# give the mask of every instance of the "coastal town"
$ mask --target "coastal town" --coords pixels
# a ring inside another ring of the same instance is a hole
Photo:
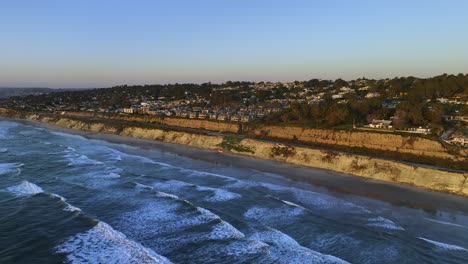
[[[468,75],[443,75],[428,79],[418,79],[413,77],[377,80],[360,79],[349,81],[338,79],[334,81],[314,79],[300,82],[228,82],[221,84],[204,83],[200,85],[189,84],[129,86],[126,85],[103,89],[50,93],[25,97],[13,97],[1,104],[14,109],[41,112],[84,112],[107,113],[126,115],[148,115],[166,117],[208,120],[220,122],[246,123],[282,123],[286,125],[346,129],[355,129],[379,132],[396,133],[406,133],[438,136],[441,140],[454,145],[468,147]]]

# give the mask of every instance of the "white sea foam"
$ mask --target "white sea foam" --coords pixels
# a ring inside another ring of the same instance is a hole
[[[135,187],[135,188],[140,189],[148,189],[152,190],[155,189],[151,186],[150,186],[143,184],[135,182],[134,181]]]
[[[20,184],[6,188],[6,191],[14,195],[19,196],[28,196],[42,193],[45,191],[43,189],[33,183],[31,183],[27,181],[24,181],[20,183]]]
[[[65,157],[69,160],[69,164],[67,164],[71,166],[74,165],[101,165],[104,163],[99,161],[98,161],[88,158],[86,155],[80,154],[75,155],[71,154],[67,154]]]
[[[7,148],[0,148],[0,153],[5,153],[9,150]]]
[[[197,186],[196,189],[200,191],[209,191],[213,192],[213,194],[205,199],[206,201],[213,202],[221,202],[239,198],[242,196],[239,194],[231,192],[221,189],[214,188],[202,186]]]
[[[428,218],[423,218],[428,221],[434,222],[445,225],[454,226],[464,228],[468,228],[467,226],[457,224],[449,222],[437,220]]]
[[[275,229],[271,229],[269,230],[257,232],[248,237],[251,239],[261,241],[269,245],[270,256],[273,262],[282,263],[338,263],[342,264],[347,262],[334,256],[322,254],[318,252],[302,246],[295,240],[291,237]]]
[[[156,188],[171,192],[181,192],[183,188],[191,187],[195,187],[196,190],[202,192],[208,192],[208,195],[204,199],[205,201],[212,202],[222,202],[234,199],[237,199],[242,197],[240,194],[234,193],[226,190],[215,188],[204,186],[200,186],[185,182],[181,181],[173,180],[169,180],[167,181],[155,183]]]
[[[388,219],[387,219],[380,216],[377,217],[368,219],[369,223],[366,225],[368,226],[386,229],[391,230],[405,230],[404,228],[398,225],[392,221]]]
[[[128,239],[125,235],[115,230],[109,225],[103,222],[99,222],[95,227],[87,231],[68,238],[64,243],[56,247],[57,253],[67,253],[67,262],[74,263],[171,263],[168,259],[156,253],[152,250],[144,247],[136,242]]]
[[[418,238],[427,242],[431,244],[436,246],[436,247],[441,249],[444,250],[452,250],[463,251],[467,251],[467,249],[459,246],[455,245],[448,244],[437,241],[436,241],[421,237],[418,237]]]
[[[299,207],[300,208],[305,209],[305,208],[292,202],[284,200],[280,200],[283,202],[288,205],[295,207]]]
[[[241,239],[245,237],[245,235],[226,221],[221,220],[221,222],[215,225],[212,229],[208,236],[211,239],[219,240],[228,239]]]
[[[24,181],[20,183],[20,184],[6,188],[5,191],[6,191],[16,196],[30,196],[41,193],[45,193],[51,196],[52,197],[60,199],[66,206],[63,210],[72,212],[76,211],[80,211],[82,210],[68,203],[65,198],[57,194],[51,193],[47,193],[40,187],[33,183],[26,181]]]
[[[125,213],[122,217],[120,226],[131,238],[137,238],[158,251],[162,253],[170,252],[182,246],[189,244],[198,243],[202,241],[215,240],[242,239],[245,235],[227,222],[223,220],[217,215],[206,208],[198,207],[186,200],[181,199],[174,195],[166,193],[155,191],[158,197],[165,198],[155,200],[143,206],[136,211]],[[204,228],[199,231],[193,227],[207,225],[211,227],[211,231]],[[137,188],[149,189],[144,185],[137,185]]]
[[[86,174],[86,176],[93,178],[110,179],[114,179],[122,177],[119,174],[115,172],[103,172],[97,171],[99,172],[94,172]]]
[[[287,206],[283,206],[278,207],[274,208],[258,207],[253,207],[249,209],[245,214],[244,212],[244,217],[251,219],[255,219],[261,222],[261,223],[269,225],[277,223],[284,223],[303,214],[305,212],[303,208]]]
[[[76,139],[82,140],[86,140],[86,138],[82,136],[78,135],[72,134],[56,131],[50,131],[50,133],[61,137]]]
[[[0,163],[0,175],[14,173],[18,174],[21,172],[20,168],[25,164],[19,163]]]
[[[65,200],[67,199],[57,194],[51,193],[53,194],[49,194],[53,197],[58,198],[67,206],[62,210],[66,211],[73,212],[80,212],[81,210],[81,209],[70,204]]]
[[[164,193],[166,192],[156,191],[157,196],[165,198],[175,199],[176,200],[181,199],[177,196],[172,194]]]

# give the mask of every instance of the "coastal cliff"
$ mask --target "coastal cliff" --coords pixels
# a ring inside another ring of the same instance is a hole
[[[266,126],[253,130],[256,136],[286,140],[293,140],[299,142],[314,144],[326,145],[343,146],[353,148],[363,148],[384,151],[412,154],[414,155],[466,161],[468,154],[466,150],[458,149],[456,155],[451,153],[449,149],[437,141],[416,136],[410,135],[405,135],[386,133],[374,133],[362,131],[354,131],[323,129],[317,129],[293,127]]]
[[[464,195],[468,195],[468,173],[442,170],[435,168],[418,166],[382,159],[331,151],[258,140],[239,137],[187,132],[145,127],[141,125],[121,125],[94,120],[84,120],[67,117],[13,112],[0,108],[0,113],[11,118],[19,118],[49,123],[67,128],[102,133],[106,133],[151,140],[156,140],[165,142],[250,156],[261,159],[274,160],[305,166],[325,169],[358,176],[389,182],[406,184],[426,189]],[[414,151],[428,151],[432,153],[438,153],[440,149],[437,145],[428,145],[428,150],[423,147],[424,141],[415,141],[412,146],[417,146]],[[339,137],[346,137],[346,135],[336,134],[331,136],[328,140],[332,141]],[[380,142],[380,146],[385,146],[385,140],[394,140],[390,137],[384,137]],[[402,143],[402,148],[410,152],[411,148]],[[311,134],[303,133],[303,138]],[[351,140],[351,136],[347,135],[347,141]]]

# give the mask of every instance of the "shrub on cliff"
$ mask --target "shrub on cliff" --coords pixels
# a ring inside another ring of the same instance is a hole
[[[217,146],[229,151],[243,152],[250,153],[254,154],[255,153],[251,148],[247,147],[241,145],[241,142],[243,139],[244,138],[236,137],[225,136],[224,138],[223,136],[223,141],[219,144]]]
[[[286,158],[292,156],[294,156],[296,153],[295,149],[293,146],[283,145],[277,144],[279,145],[274,145],[274,146],[271,150],[270,156],[273,157],[281,156]]]

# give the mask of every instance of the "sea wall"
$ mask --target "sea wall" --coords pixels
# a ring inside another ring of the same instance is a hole
[[[0,113],[11,118],[19,118],[39,121],[53,124],[61,127],[79,130],[113,134],[144,139],[154,140],[183,145],[250,156],[262,159],[273,160],[311,167],[320,168],[363,177],[389,182],[406,184],[430,190],[445,192],[461,195],[468,195],[468,173],[449,171],[433,168],[412,165],[389,160],[316,149],[271,142],[228,136],[211,135],[167,130],[137,126],[123,126],[95,121],[87,121],[66,117],[19,113],[15,113],[0,109]]]

